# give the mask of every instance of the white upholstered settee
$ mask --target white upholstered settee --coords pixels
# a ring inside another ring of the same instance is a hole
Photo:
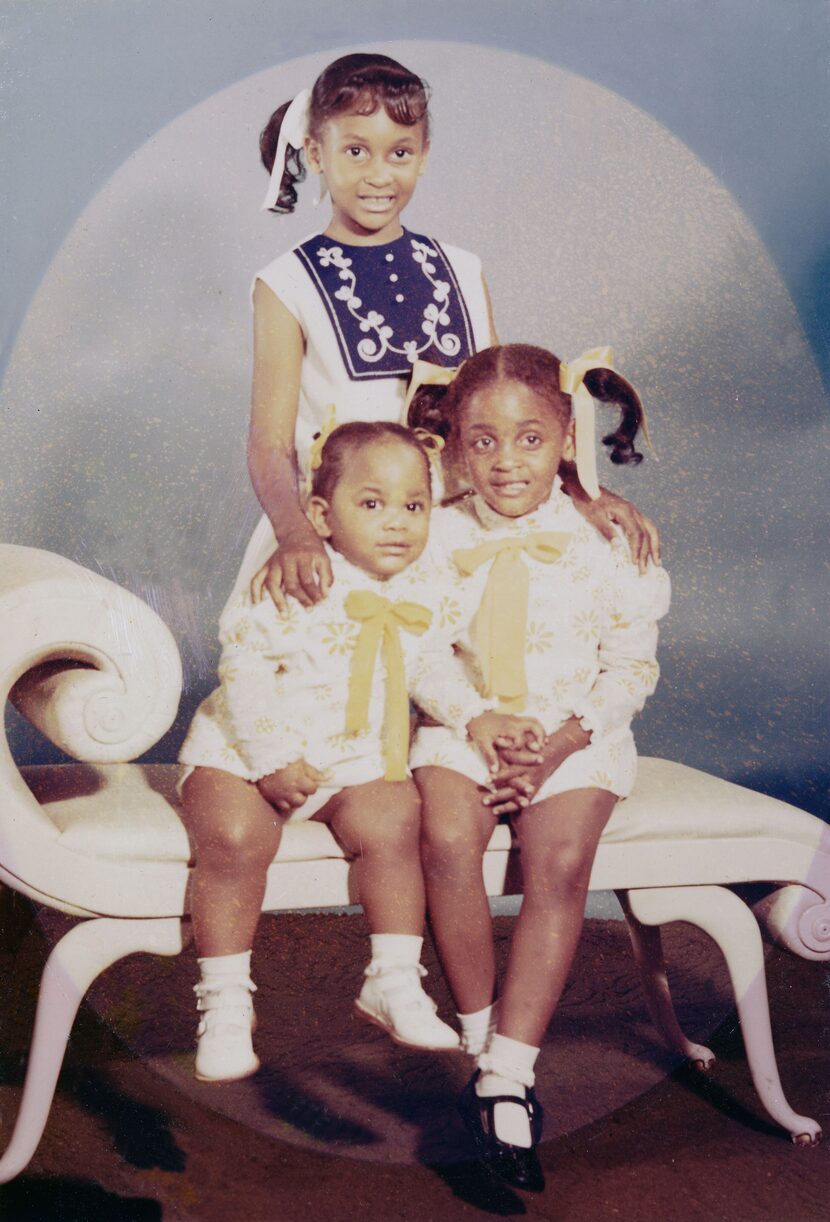
[[[0,669],[4,693],[28,719],[78,763],[17,770],[3,734],[0,749],[0,882],[43,905],[81,918],[55,946],[44,969],[25,1083],[15,1127],[0,1163],[0,1183],[24,1169],[42,1136],[72,1023],[81,1000],[95,977],[121,957],[139,951],[175,956],[187,938],[189,844],[176,810],[176,765],[128,764],[155,743],[173,722],[180,696],[181,670],[176,644],[157,614],[129,592],[57,555],[3,544],[0,548]],[[791,806],[678,764],[646,757],[633,796],[618,807],[603,837],[592,875],[591,888],[616,890],[624,906],[653,1019],[670,1045],[705,1068],[713,1060],[710,1051],[685,1039],[672,1010],[660,946],[660,924],[687,920],[705,929],[719,944],[727,961],[755,1087],[768,1113],[800,1143],[813,1144],[821,1136],[818,1123],[793,1111],[783,1095],[771,1038],[761,937],[756,915],[728,886],[764,880],[778,885],[763,903],[762,918],[775,937],[803,958],[830,960],[830,834],[819,820]],[[268,911],[344,905],[358,900],[350,867],[325,825],[289,825],[270,873],[264,907]],[[485,876],[492,895],[520,891],[520,872],[506,827],[498,827],[485,858]]]

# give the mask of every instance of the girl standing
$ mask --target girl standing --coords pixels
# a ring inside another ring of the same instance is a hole
[[[252,591],[257,601],[265,587],[283,612],[287,593],[308,607],[326,596],[333,576],[325,548],[303,514],[302,499],[312,441],[323,430],[332,407],[338,424],[352,420],[402,420],[409,377],[417,360],[452,368],[495,341],[488,295],[477,256],[402,227],[401,216],[425,170],[429,152],[428,96],[424,82],[392,58],[375,54],[350,54],[330,64],[312,86],[276,111],[261,135],[261,156],[271,180],[263,207],[283,213],[294,209],[298,186],[309,168],[331,199],[331,218],[324,231],[301,243],[257,273],[254,286],[254,355],[249,456],[251,479],[265,514],[246,552],[236,589],[244,588],[257,573]],[[605,492],[598,503],[579,502],[599,530],[610,533],[610,519],[622,522],[638,559],[657,549],[653,527],[627,503]]]
[[[566,366],[542,349],[513,344],[479,353],[464,365],[441,403],[450,449],[465,468],[474,495],[434,514],[433,537],[453,558],[460,586],[479,608],[459,644],[470,675],[483,695],[498,699],[501,710],[535,716],[546,730],[540,752],[502,750],[505,767],[492,779],[475,753],[443,727],[420,727],[410,760],[422,799],[424,869],[432,927],[461,1021],[463,1047],[478,1058],[476,1073],[462,1096],[461,1109],[483,1160],[512,1184],[539,1190],[544,1180],[534,1149],[541,1135],[541,1110],[532,1089],[538,1048],[564,986],[581,929],[587,888],[598,839],[617,801],[631,792],[637,760],[629,723],[657,682],[656,622],[668,608],[669,584],[665,571],[651,564],[641,573],[622,543],[603,540],[576,511],[558,476],[561,459],[574,457],[573,401],[591,395],[623,408],[623,423],[607,441],[618,461],[638,460],[631,443],[643,416],[638,397],[627,382],[597,359]],[[496,1014],[495,967],[490,916],[480,863],[499,813],[511,812],[521,852],[525,893]],[[420,424],[420,401],[417,395],[410,416]]]
[[[419,798],[406,766],[409,743],[408,690],[434,715],[455,725],[495,762],[494,737],[511,733],[512,720],[492,711],[453,662],[450,629],[441,626],[442,580],[418,563],[427,539],[430,510],[430,463],[420,443],[399,424],[353,422],[334,431],[323,446],[308,507],[309,519],[337,579],[331,597],[305,612],[292,600],[283,619],[269,599],[253,607],[247,590],[228,604],[221,621],[220,687],[198,708],[179,757],[189,768],[183,783],[183,817],[195,849],[190,913],[202,976],[196,990],[201,1014],[195,1074],[205,1081],[229,1080],[255,1072],[259,1063],[252,1046],[251,948],[265,890],[267,871],[278,849],[283,822],[312,819],[328,823],[346,851],[357,859],[361,899],[371,932],[372,956],[355,1009],[403,1044],[432,1049],[457,1048],[458,1036],[436,1016],[434,1005],[422,989],[420,958],[424,913],[424,886],[419,854]],[[518,732],[542,729],[525,718],[517,722]]]

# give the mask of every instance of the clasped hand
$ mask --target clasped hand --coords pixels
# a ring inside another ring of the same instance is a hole
[[[532,719],[507,718],[513,725],[511,731],[494,739],[498,760],[497,769],[491,768],[492,780],[481,801],[497,815],[517,813],[529,806],[543,784],[571,754],[588,746],[591,740],[591,734],[583,728],[577,718],[572,717],[550,736],[546,736],[538,722],[532,722],[539,730],[518,729],[522,724],[525,728]]]

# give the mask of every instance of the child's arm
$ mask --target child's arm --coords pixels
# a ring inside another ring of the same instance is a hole
[[[433,627],[420,649],[409,682],[409,691],[412,698],[427,716],[453,730],[458,737],[471,740],[493,773],[499,769],[499,744],[508,742],[517,747],[526,744],[531,752],[544,739],[544,727],[535,719],[503,714],[495,710],[495,701],[484,699],[468,677],[463,663],[452,648],[472,614],[466,587],[456,574],[447,586],[456,602],[451,612],[456,626]],[[439,573],[451,571],[442,566],[436,569],[436,581],[440,581]]]
[[[629,722],[655,688],[659,674],[656,658],[657,622],[668,610],[670,591],[669,579],[664,569],[651,565],[641,574],[627,558],[617,553],[607,591],[603,633],[599,645],[600,672],[592,688],[571,717],[541,744],[542,763],[533,763],[529,751],[510,747],[499,750],[504,765],[494,778],[494,790],[482,800],[499,815],[528,805],[545,780],[557,770],[571,754],[588,746],[594,733],[605,734]]]
[[[605,734],[628,723],[642,708],[646,699],[655,689],[660,674],[656,658],[657,622],[668,610],[670,598],[670,581],[664,569],[651,565],[641,574],[618,547],[614,552],[614,567],[606,592],[607,599],[602,636],[599,643],[600,672],[592,689],[574,711],[584,729],[592,733]]]
[[[559,474],[563,482],[563,490],[569,495],[574,506],[601,535],[610,541],[617,539],[616,524],[622,529],[633,560],[643,574],[650,559],[658,566],[661,562],[659,533],[655,524],[638,510],[634,505],[606,488],[601,487],[599,499],[593,500],[587,496],[577,478],[575,468],[572,464],[564,462],[560,465]]]
[[[313,529],[300,506],[294,440],[299,399],[301,367],[304,355],[304,340],[298,321],[267,285],[257,279],[254,290],[254,352],[248,456],[249,473],[257,496],[272,525],[281,549],[270,559],[253,592],[258,600],[265,588],[282,614],[287,610],[286,595],[291,595],[306,607],[324,598],[332,582],[331,566],[320,538]]]
[[[482,274],[482,283],[488,316],[491,346],[498,346],[499,342],[496,330],[493,311],[492,301],[487,282]]]
[[[226,608],[220,624],[221,657],[219,667],[221,694],[233,738],[233,746],[248,771],[247,779],[255,782],[303,758],[309,746],[307,737],[290,714],[292,695],[289,679],[298,634],[288,634],[270,601],[253,607],[246,591]]]

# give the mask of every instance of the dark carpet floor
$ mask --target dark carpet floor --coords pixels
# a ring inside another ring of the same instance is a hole
[[[303,915],[268,918],[255,946],[261,1073],[243,1083],[208,1087],[191,1078],[194,962],[191,951],[172,961],[139,956],[116,966],[96,985],[78,1020],[46,1134],[28,1171],[0,1191],[0,1218],[95,1222],[99,1219],[278,1222],[515,1217],[585,1220],[830,1220],[828,1147],[800,1151],[766,1118],[753,1092],[719,954],[705,936],[682,924],[666,931],[676,1004],[689,1035],[710,1042],[719,1059],[708,1078],[686,1070],[661,1048],[649,1024],[622,922],[589,920],[566,996],[549,1032],[540,1063],[539,1090],[549,1116],[541,1154],[549,1182],[545,1194],[534,1198],[499,1186],[476,1169],[452,1104],[470,1069],[462,1055],[433,1056],[402,1049],[350,1014],[366,955],[366,927],[360,916]],[[792,1106],[830,1125],[828,969],[774,950],[768,968],[781,1075]],[[0,960],[5,988],[0,1023],[0,1116],[6,1140],[18,1102],[36,984],[50,938],[59,933],[60,918],[37,918],[25,901],[0,895]],[[446,1017],[450,1012],[446,991],[428,945],[429,987]],[[500,957],[506,953],[512,918],[495,921]]]

